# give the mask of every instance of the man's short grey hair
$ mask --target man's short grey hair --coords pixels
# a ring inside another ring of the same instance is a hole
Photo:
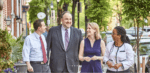
[[[69,11],[64,11],[62,14],[61,18],[63,18],[63,15],[67,13],[71,14],[72,15]]]

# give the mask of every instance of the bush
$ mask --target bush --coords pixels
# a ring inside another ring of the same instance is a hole
[[[17,62],[22,60],[22,51],[24,40],[22,39],[22,35],[16,39],[14,39],[12,35],[9,33],[8,33],[7,29],[5,30],[1,30],[0,28],[0,73],[6,71],[4,72],[9,71],[10,72],[14,71],[14,63],[18,63]]]
[[[1,30],[0,28],[0,71],[1,73],[4,69],[11,68],[13,72],[14,70],[13,66],[14,68],[14,64],[10,58],[11,56],[12,50],[11,46],[9,42],[10,37],[11,39],[11,34],[8,33],[7,29],[5,30]]]

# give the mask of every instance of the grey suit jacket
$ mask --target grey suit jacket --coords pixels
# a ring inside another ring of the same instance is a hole
[[[49,59],[49,51],[51,51],[50,60],[50,67],[52,72],[62,72],[64,70],[65,66],[66,63],[67,67],[67,68],[69,72],[77,72],[78,70],[79,60],[78,55],[81,39],[82,41],[82,35],[81,30],[78,29],[73,27],[69,27],[71,28],[70,35],[70,39],[69,41],[67,50],[65,50],[62,39],[61,28],[62,25],[58,25],[60,26],[53,27],[49,30],[47,38],[47,55]]]

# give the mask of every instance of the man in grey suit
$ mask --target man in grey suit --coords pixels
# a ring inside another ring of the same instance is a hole
[[[50,67],[52,72],[61,72],[59,73],[66,72],[70,72],[68,73],[76,72],[78,71],[78,67],[79,63],[78,55],[81,39],[82,41],[82,35],[81,30],[80,30],[76,28],[72,27],[72,14],[71,16],[70,12],[67,11],[62,14],[61,22],[62,20],[62,25],[61,25],[54,27],[51,28],[48,33],[47,40],[47,51],[48,49],[47,53],[49,53],[49,51],[51,51],[50,60]],[[49,54],[48,57],[49,59]]]

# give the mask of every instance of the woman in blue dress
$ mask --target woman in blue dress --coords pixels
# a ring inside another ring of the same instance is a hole
[[[83,62],[82,63],[81,73],[91,73],[89,72],[95,73],[93,72],[98,73],[102,73],[101,62],[103,59],[103,58],[105,51],[105,44],[103,40],[101,39],[99,31],[99,27],[97,23],[88,23],[87,30],[87,38],[85,38],[85,39],[81,41],[79,55],[79,60]]]

